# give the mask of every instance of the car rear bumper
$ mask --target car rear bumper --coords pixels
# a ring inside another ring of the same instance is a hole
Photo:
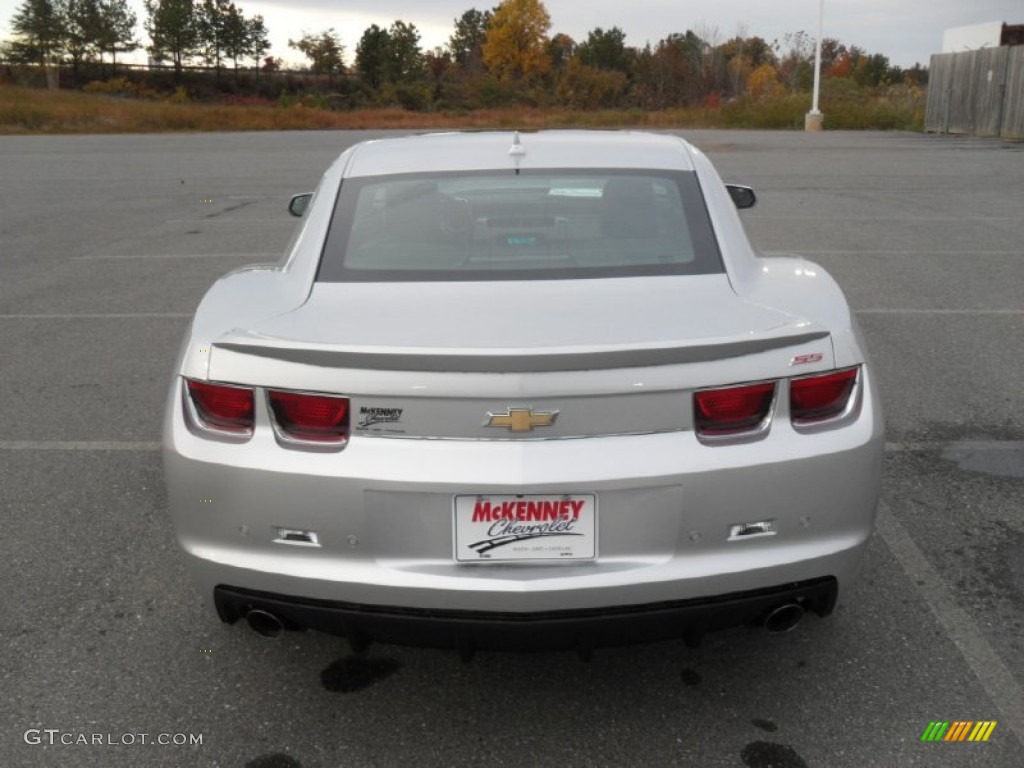
[[[568,613],[608,627],[612,644],[635,633],[617,628],[619,614],[668,636],[678,635],[693,606],[703,606],[826,578],[844,590],[856,577],[873,525],[880,482],[883,435],[877,398],[868,387],[860,418],[848,425],[813,435],[799,434],[781,418],[766,441],[725,447],[701,446],[692,431],[551,441],[482,441],[354,438],[341,454],[311,454],[280,449],[260,428],[246,445],[222,445],[190,433],[173,401],[164,437],[164,461],[170,513],[191,574],[208,601],[229,588],[233,609],[221,617],[238,619],[252,594],[283,603],[294,625],[331,628],[324,616],[359,617],[360,632],[385,639],[398,618],[430,618],[410,639],[418,644],[451,645],[460,622],[487,623],[497,615],[527,617],[496,624],[511,633],[544,634]],[[599,504],[597,558],[581,562],[465,564],[453,556],[453,497],[462,494],[565,494],[594,494]],[[316,532],[319,546],[298,546],[277,536],[282,528]],[[741,538],[730,533],[737,525],[770,520],[771,533]],[[726,623],[756,620],[769,606],[758,598]],[[717,608],[708,627],[718,629]],[[777,603],[788,596],[770,594]]]
[[[679,638],[695,645],[705,633],[744,624],[761,624],[774,609],[795,604],[824,618],[832,612],[839,589],[835,578],[825,578],[707,598],[590,609],[522,613],[439,609],[419,609],[397,606],[366,605],[337,601],[307,599],[218,585],[213,594],[220,619],[231,624],[257,610],[273,615],[288,629],[314,629],[346,637],[358,649],[373,641],[403,645],[458,649],[465,654],[478,650],[522,651],[575,649],[585,652],[597,647],[616,646]]]

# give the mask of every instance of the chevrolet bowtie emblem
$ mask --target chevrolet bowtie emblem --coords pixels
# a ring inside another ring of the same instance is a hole
[[[557,418],[558,411],[536,412],[527,408],[509,408],[507,412],[503,413],[488,412],[484,427],[504,427],[513,432],[524,432],[531,431],[536,427],[551,426]]]

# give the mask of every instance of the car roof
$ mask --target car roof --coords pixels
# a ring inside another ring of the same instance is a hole
[[[545,131],[533,132],[496,131],[465,133],[438,133],[368,141],[353,148],[345,172],[345,178],[407,173],[504,169],[543,169],[625,168],[693,171],[693,166],[686,143],[678,137],[667,134],[623,131]]]

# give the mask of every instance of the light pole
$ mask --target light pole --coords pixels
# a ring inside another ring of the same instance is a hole
[[[816,44],[815,63],[813,87],[813,97],[812,110],[805,115],[805,131],[817,132],[823,130],[823,120],[824,116],[819,109],[819,98],[823,25],[823,14],[824,0],[819,0],[818,29]]]

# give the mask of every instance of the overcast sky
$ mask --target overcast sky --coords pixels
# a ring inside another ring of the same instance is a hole
[[[699,31],[715,33],[723,41],[739,33],[782,41],[785,34],[803,30],[814,36],[817,28],[818,0],[545,0],[552,19],[552,33],[564,32],[576,40],[585,39],[589,29],[618,26],[625,32],[630,46],[656,42],[672,32]],[[932,53],[941,52],[943,31],[950,27],[997,21],[1024,24],[1024,0],[825,0],[824,35],[889,57],[892,63],[906,67],[918,62],[927,64]],[[302,62],[301,54],[287,47],[288,38],[298,38],[303,31],[318,32],[332,26],[340,34],[349,62],[354,56],[356,44],[364,29],[374,23],[385,27],[397,19],[415,24],[421,33],[424,49],[445,43],[451,33],[454,19],[475,5],[473,0],[297,0],[293,2],[234,0],[247,15],[263,14],[271,37],[271,53],[290,62]],[[0,0],[0,39],[10,34],[10,19],[23,0]],[[139,17],[138,34],[145,45],[147,41],[142,23],[145,16],[143,0],[130,0]],[[480,10],[494,6],[498,0],[476,3]]]

